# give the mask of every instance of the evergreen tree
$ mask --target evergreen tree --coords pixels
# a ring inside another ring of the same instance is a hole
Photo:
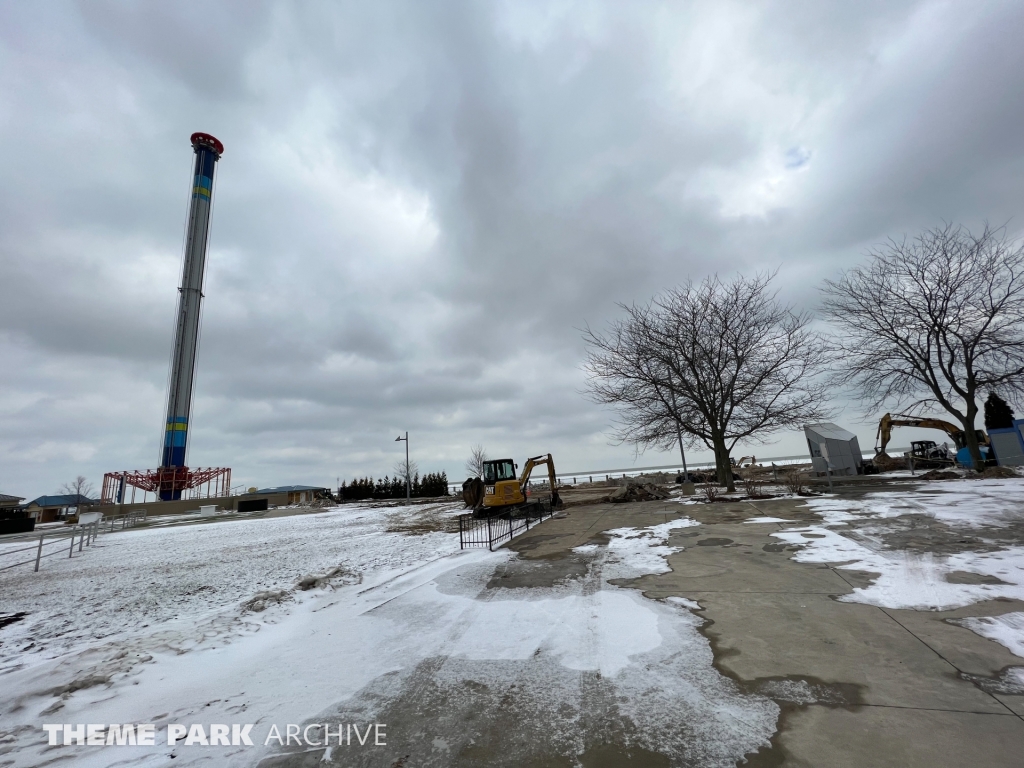
[[[372,478],[358,478],[349,483],[342,481],[339,491],[339,498],[343,501],[355,501],[367,499],[372,497],[375,485]]]
[[[342,481],[338,490],[338,498],[342,501],[357,501],[369,499],[404,499],[406,495],[406,484],[403,476],[396,475],[395,477],[386,476],[376,481],[371,477],[357,478],[350,482]],[[417,472],[414,476],[411,491],[412,498],[431,498],[448,495],[448,480],[445,472],[425,474],[421,477]]]
[[[986,430],[1009,428],[1013,428],[1014,413],[1011,407],[995,392],[991,390],[984,405],[984,419]]]
[[[421,480],[418,487],[418,496],[431,498],[435,497],[448,495],[448,483],[447,476],[445,472],[439,473],[427,473]]]

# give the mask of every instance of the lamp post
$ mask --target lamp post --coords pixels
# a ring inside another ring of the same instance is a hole
[[[689,483],[688,472],[686,462],[681,426],[678,416],[674,419],[676,428],[677,436],[683,466],[685,481]],[[674,411],[676,409],[674,392],[673,391],[671,397]]]
[[[404,441],[406,444],[406,469],[407,501],[411,501],[411,481],[409,469],[409,443],[408,432],[406,432],[404,437],[400,436],[396,438],[396,441]]]
[[[677,437],[683,465],[684,475],[684,481],[682,491],[683,495],[693,495],[695,491],[693,485],[690,480],[686,463],[681,424],[678,414],[675,395],[670,374],[670,390],[673,413],[677,433]]]

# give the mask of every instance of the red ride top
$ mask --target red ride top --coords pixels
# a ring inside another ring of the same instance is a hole
[[[200,132],[196,132],[191,135],[191,142],[193,147],[199,145],[208,147],[214,150],[218,156],[222,155],[224,151],[224,146],[219,140],[212,135]]]

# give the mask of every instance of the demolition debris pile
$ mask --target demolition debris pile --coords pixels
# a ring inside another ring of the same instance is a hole
[[[663,487],[649,482],[638,481],[630,479],[611,494],[604,498],[607,502],[619,503],[643,501],[664,500],[671,498],[670,492]]]

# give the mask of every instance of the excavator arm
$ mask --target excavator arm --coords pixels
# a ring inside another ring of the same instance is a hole
[[[957,449],[963,448],[966,444],[963,430],[951,423],[943,420],[932,418],[908,418],[894,419],[887,412],[880,421],[876,435],[876,455],[885,454],[886,447],[891,438],[892,427],[912,427],[937,429],[945,432],[953,441]],[[985,433],[979,430],[978,435],[979,445],[989,445],[989,439]]]
[[[534,469],[541,465],[546,465],[548,472],[548,480],[551,491],[551,502],[552,508],[561,508],[562,503],[556,488],[556,480],[554,463],[551,454],[547,454],[529,458],[525,464],[519,482],[522,494],[525,498],[527,488],[527,484]]]

